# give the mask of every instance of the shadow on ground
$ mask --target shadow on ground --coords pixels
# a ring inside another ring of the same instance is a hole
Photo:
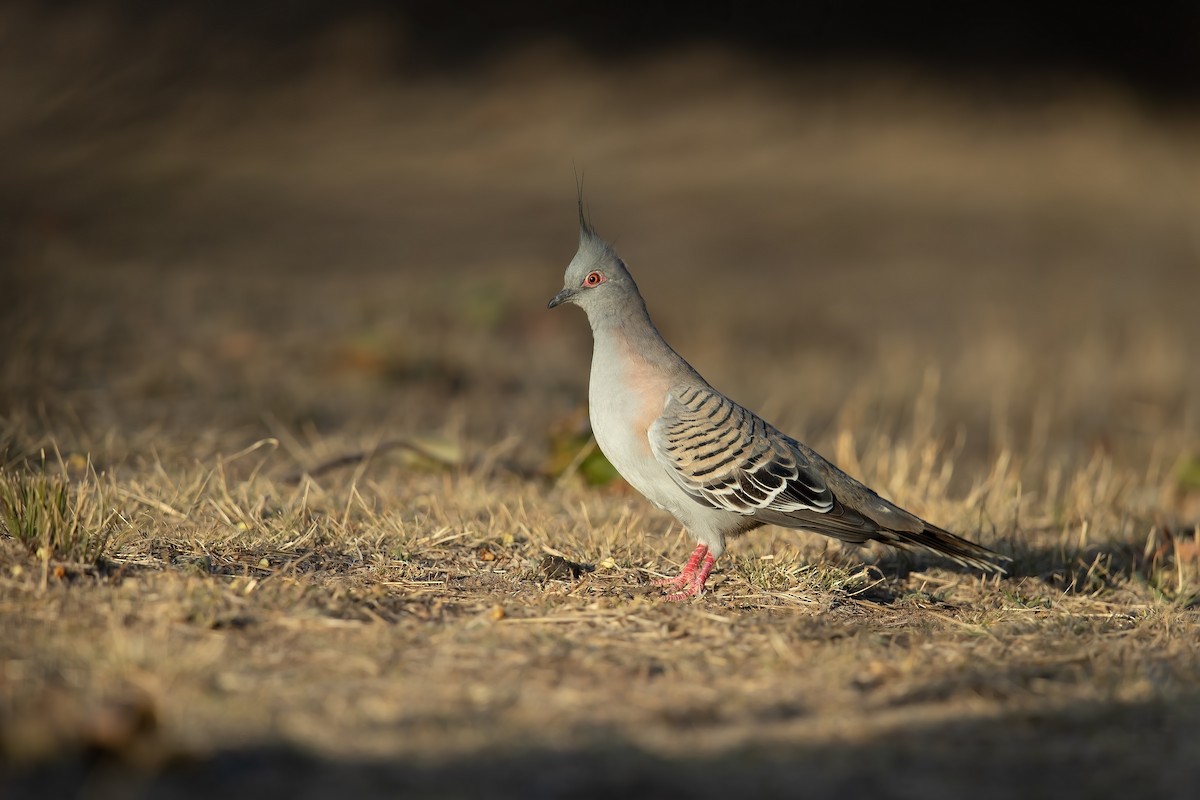
[[[3,780],[4,796],[14,799],[75,796],[183,798],[202,797],[365,797],[427,796],[450,797],[561,797],[668,796],[709,797],[727,796],[890,797],[1192,797],[1200,774],[1194,743],[1200,732],[1200,701],[1194,697],[1178,702],[1092,704],[908,727],[864,741],[840,740],[795,744],[794,738],[807,738],[800,718],[792,736],[741,745],[714,755],[656,755],[602,729],[588,743],[558,748],[523,748],[515,742],[509,752],[484,752],[432,763],[415,762],[404,757],[342,760],[283,745],[251,746],[200,756],[169,756],[150,768],[130,763],[123,754],[108,752],[79,753],[13,771]]]

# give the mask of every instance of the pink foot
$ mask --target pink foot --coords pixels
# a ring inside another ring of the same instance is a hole
[[[678,576],[674,578],[655,580],[655,585],[666,586],[676,590],[665,597],[668,601],[681,601],[702,594],[707,580],[715,564],[715,558],[708,553],[708,547],[703,544],[699,544]]]
[[[708,546],[699,543],[679,575],[675,577],[655,580],[654,584],[660,586],[667,586],[678,589],[684,585],[693,581],[700,566],[708,551]]]

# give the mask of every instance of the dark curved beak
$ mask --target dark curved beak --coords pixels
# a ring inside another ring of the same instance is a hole
[[[572,288],[564,288],[549,301],[547,308],[553,308],[563,303],[571,300],[575,294],[575,290]]]

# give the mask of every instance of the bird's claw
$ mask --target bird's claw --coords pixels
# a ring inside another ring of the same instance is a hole
[[[715,561],[714,557],[708,553],[708,547],[703,544],[699,544],[678,576],[655,580],[653,585],[668,587],[675,590],[665,597],[670,601],[683,601],[703,594],[706,581],[713,568]]]

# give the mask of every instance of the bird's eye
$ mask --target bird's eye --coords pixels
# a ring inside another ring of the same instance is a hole
[[[597,286],[606,280],[604,275],[597,271],[593,271],[587,275],[584,281],[584,286],[591,287]]]

